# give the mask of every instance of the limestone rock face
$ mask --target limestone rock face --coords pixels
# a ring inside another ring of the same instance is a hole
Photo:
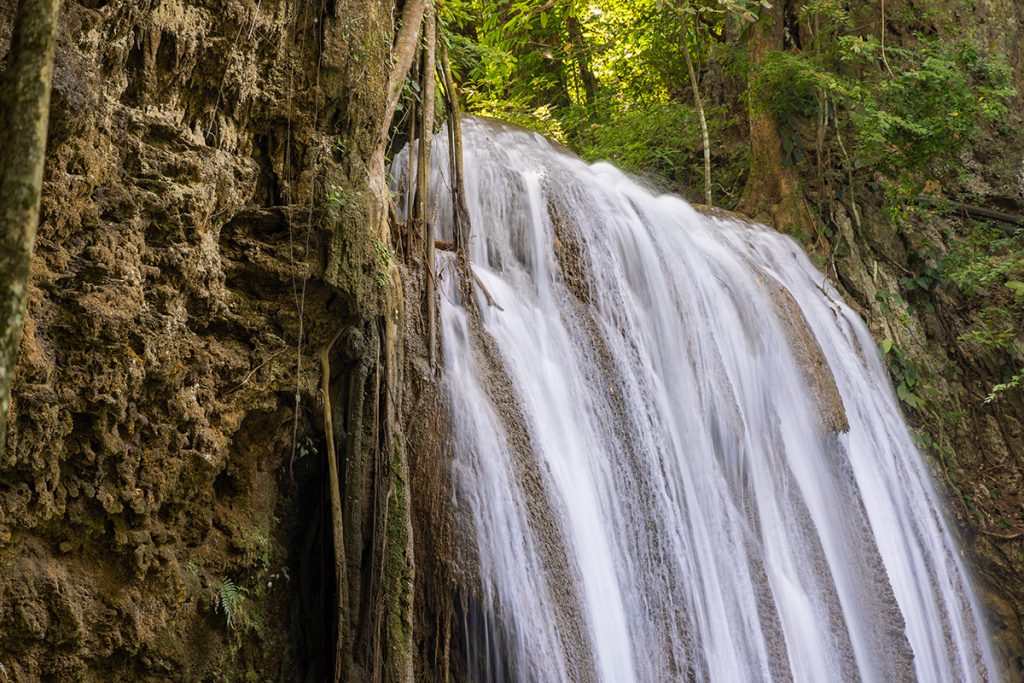
[[[311,666],[302,642],[315,640],[311,618],[292,608],[302,543],[317,512],[303,501],[319,499],[317,425],[318,347],[341,326],[365,322],[377,307],[376,254],[364,207],[365,161],[384,100],[392,5],[382,0],[312,3],[295,0],[67,0],[62,14],[41,225],[33,264],[29,312],[16,375],[8,452],[0,463],[0,664],[16,681],[165,680],[235,680],[258,671],[261,680],[298,680]],[[6,55],[15,1],[0,0],[0,57]],[[331,191],[352,199],[339,209],[324,199]],[[328,259],[337,264],[325,278]]]

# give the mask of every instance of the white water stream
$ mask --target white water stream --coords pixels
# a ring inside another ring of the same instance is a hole
[[[608,164],[587,165],[539,136],[477,119],[466,120],[464,135],[473,268],[502,311],[479,296],[482,325],[474,325],[459,301],[449,254],[439,253],[443,372],[454,428],[454,505],[473,522],[484,609],[492,615],[474,680],[648,682],[671,681],[957,681],[996,680],[983,619],[933,485],[904,421],[873,338],[794,241],[775,232],[702,215],[678,197],[656,196]],[[441,237],[450,236],[450,207],[444,134],[438,135],[432,199]],[[393,175],[402,177],[406,163],[399,158]]]

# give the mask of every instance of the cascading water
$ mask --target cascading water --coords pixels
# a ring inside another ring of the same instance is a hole
[[[875,344],[867,329],[791,239],[766,229],[702,215],[678,197],[654,195],[608,164],[588,165],[537,135],[471,117],[464,124],[467,197],[474,231],[470,248],[474,271],[497,305],[479,294],[479,313],[462,306],[450,254],[439,254],[443,375],[454,429],[453,505],[471,521],[485,619],[471,680],[562,681],[954,681],[993,680],[997,677],[978,604],[921,457],[912,442]],[[431,183],[435,220],[443,238],[452,216],[445,144],[440,135]],[[392,175],[403,178],[408,161],[399,157]]]

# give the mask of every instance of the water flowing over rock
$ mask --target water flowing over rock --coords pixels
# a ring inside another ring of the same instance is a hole
[[[704,216],[676,197],[656,196],[608,164],[588,165],[539,136],[479,119],[467,119],[464,130],[473,269],[498,305],[463,306],[451,254],[439,252],[443,379],[454,430],[453,505],[475,531],[480,600],[488,616],[466,644],[472,680],[571,681],[956,681],[995,680],[996,671],[969,576],[868,330],[789,237],[729,218]],[[443,134],[431,183],[439,237],[451,239],[451,208]],[[408,161],[399,157],[392,175],[401,183]]]

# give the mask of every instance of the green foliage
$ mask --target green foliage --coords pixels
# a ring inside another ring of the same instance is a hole
[[[823,24],[814,41],[814,51],[776,51],[766,56],[754,86],[755,98],[781,121],[837,120],[851,137],[852,170],[874,169],[884,174],[904,194],[918,190],[929,172],[933,174],[950,169],[958,153],[976,140],[983,126],[995,122],[1008,112],[1008,99],[1013,95],[1011,72],[1002,60],[986,54],[970,40],[950,41],[920,37],[914,49],[888,49],[886,63],[892,65],[892,74],[881,68],[881,43],[873,36],[856,34],[844,8],[828,0],[809,3],[803,10],[804,20],[819,19]]]
[[[349,204],[352,199],[349,193],[341,188],[334,187],[327,193],[326,200],[328,205],[342,209]]]
[[[1000,229],[985,223],[975,223],[963,238],[953,241],[949,252],[940,264],[943,275],[965,296],[969,305],[970,328],[958,338],[969,352],[997,354],[1009,363],[1007,374],[1024,365],[1024,233],[1007,234]],[[993,387],[986,401],[991,402],[1004,393],[1021,387],[1020,373]]]
[[[872,90],[861,106],[851,106],[851,113],[858,136],[858,150],[862,163],[876,166],[894,178],[904,171],[918,171],[935,162],[953,163],[956,153],[975,140],[984,123],[991,123],[1008,112],[1006,99],[1012,96],[1010,74],[1005,65],[995,60],[984,57],[977,46],[969,42],[949,44],[941,41],[928,41],[915,51],[901,51],[898,56],[903,68],[892,77],[882,78]]]
[[[1024,390],[1024,369],[1012,377],[1005,383],[997,384],[992,390],[985,400],[985,403],[991,403],[999,398],[1001,394],[1014,389],[1020,390]]]
[[[702,186],[702,143],[683,51],[689,51],[698,69],[712,59],[726,67],[743,51],[717,40],[726,24],[737,34],[755,18],[753,10],[767,3],[750,0],[706,0],[697,3],[680,0],[569,0],[551,5],[543,0],[517,0],[498,10],[482,0],[457,0],[443,4],[442,23],[469,112],[497,117],[555,137],[589,160],[610,160],[629,171],[649,177],[668,189]],[[747,158],[742,137],[738,144],[713,146],[716,192],[726,206],[736,204]],[[724,131],[740,122],[728,120],[724,107],[709,106],[706,111],[712,141],[725,139]]]
[[[389,244],[378,240],[374,240],[374,248],[377,264],[377,268],[375,274],[375,281],[377,285],[382,291],[386,289],[390,281],[390,269],[393,262],[393,253]]]
[[[1021,294],[1021,282],[1024,278],[1024,234],[1008,234],[996,227],[983,223],[973,224],[966,237],[951,242],[951,249],[942,262],[942,268],[946,276],[969,297],[984,297],[997,296],[1008,305],[1024,305]]]
[[[924,293],[930,292],[941,282],[942,274],[939,269],[939,255],[933,247],[929,246],[918,251],[916,257],[920,262],[920,266],[917,271],[901,278],[899,284],[909,293],[919,292]]]
[[[270,566],[273,547],[270,539],[266,532],[257,528],[253,528],[242,534],[239,541],[246,564],[259,572],[265,571]]]
[[[890,292],[887,290],[878,290],[875,297],[879,305],[881,312],[885,315],[893,314],[894,310],[907,308],[908,305],[899,292]]]
[[[227,625],[231,629],[235,629],[239,620],[241,610],[247,598],[248,591],[243,587],[237,586],[230,578],[224,577],[221,582],[218,591],[218,599],[217,604],[219,608],[225,615]]]
[[[677,102],[656,102],[645,105],[636,105],[622,111],[610,109],[598,117],[582,107],[571,108],[563,114],[562,125],[567,138],[571,140],[576,151],[587,161],[606,160],[629,172],[655,179],[670,189],[699,186],[701,179],[701,144],[699,123],[696,110],[690,105]],[[721,108],[711,108],[706,111],[710,130],[717,132],[727,126],[725,110]]]
[[[891,339],[885,339],[881,346],[884,356],[888,362],[889,371],[893,378],[898,398],[912,409],[919,410],[925,406],[925,400],[919,396],[920,370],[918,365],[912,361],[897,347],[893,343]]]

